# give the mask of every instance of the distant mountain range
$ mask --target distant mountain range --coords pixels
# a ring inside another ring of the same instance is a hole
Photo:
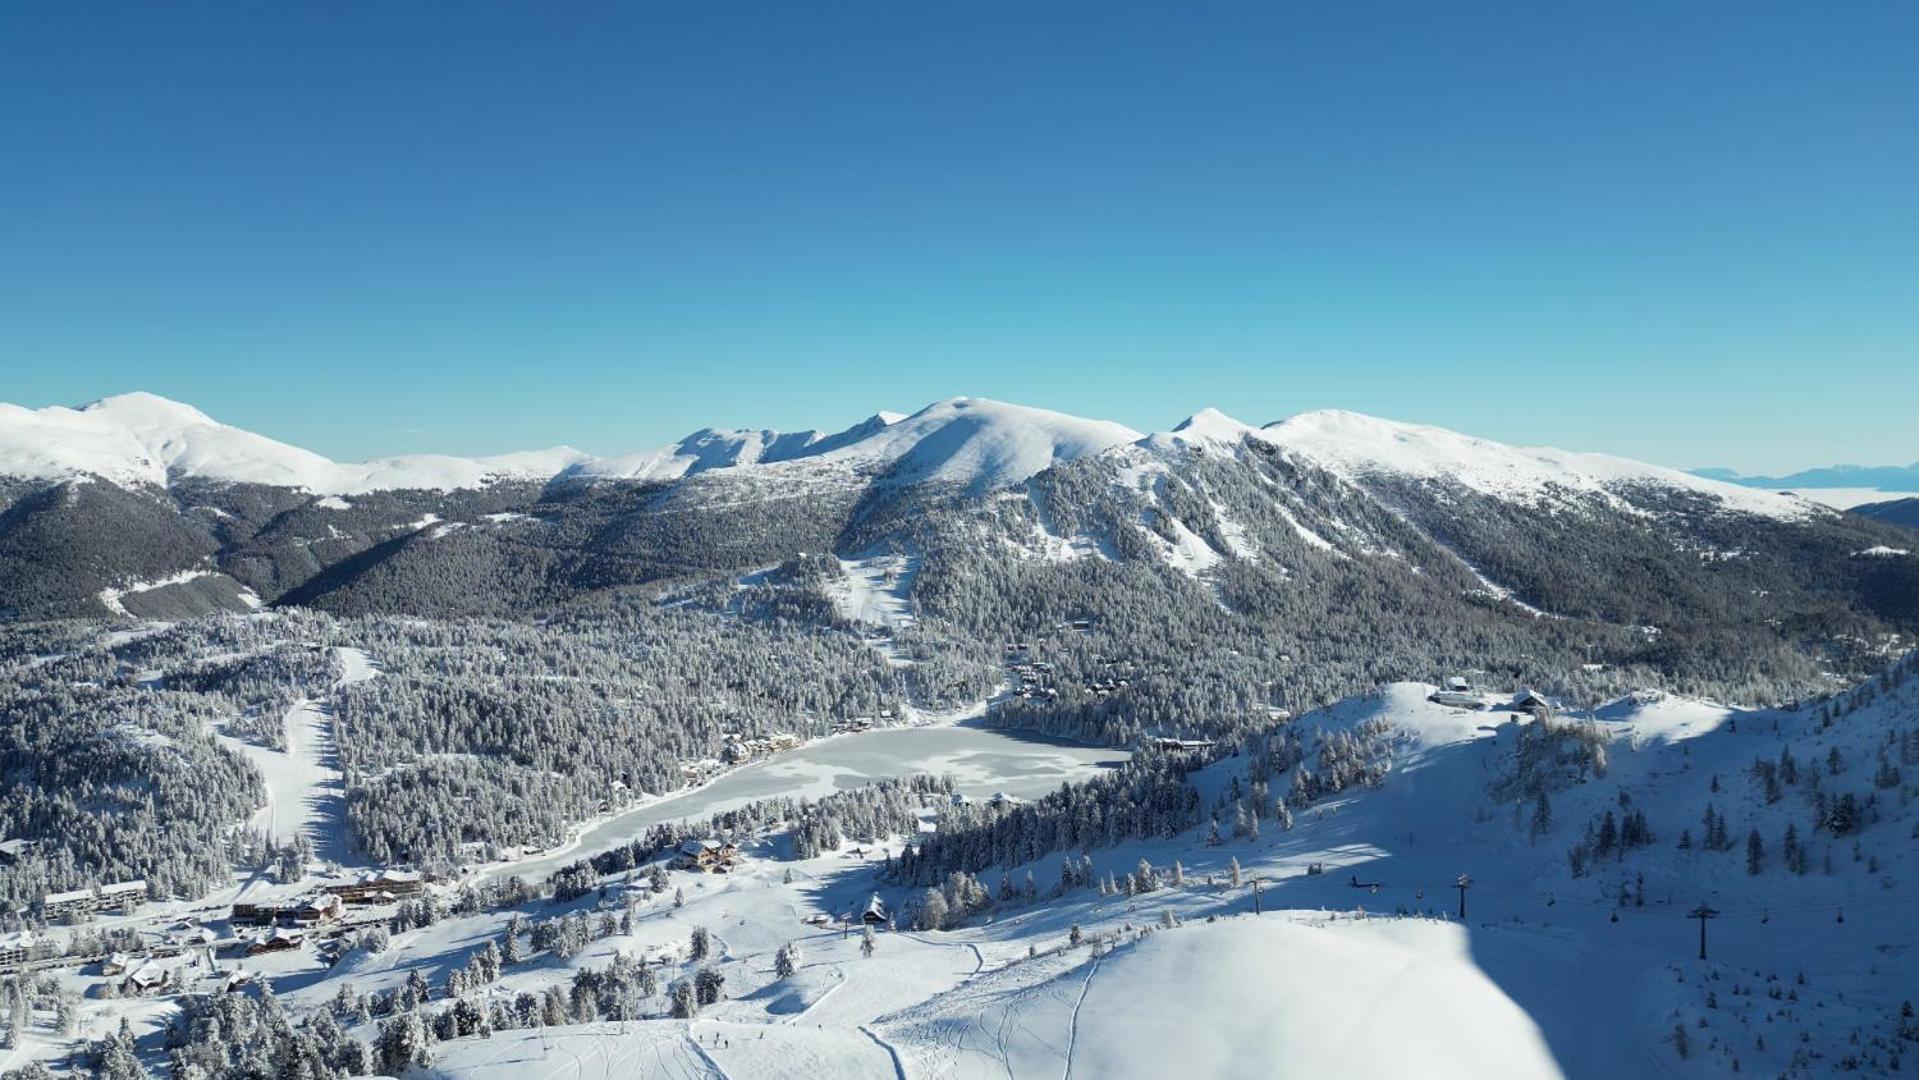
[[[702,430],[664,448],[601,459],[566,447],[481,458],[421,455],[347,464],[215,421],[187,404],[130,393],[74,409],[0,407],[0,617],[168,618],[292,605],[346,614],[524,618],[633,596],[834,623],[865,617],[835,599],[883,564],[897,568],[890,605],[920,634],[991,655],[1014,633],[1099,617],[1129,619],[1128,642],[1161,637],[1170,663],[1198,636],[1289,653],[1329,692],[1445,666],[1535,665],[1601,655],[1736,690],[1749,672],[1798,688],[1853,663],[1833,650],[1919,626],[1919,560],[1906,530],[1804,499],[1601,454],[1514,447],[1458,433],[1340,411],[1312,411],[1258,427],[1209,408],[1160,433],[980,398],[945,399],[908,415],[881,412],[841,433]]]
[[[1771,489],[1824,488],[1876,489],[1889,492],[1919,492],[1919,463],[1905,466],[1838,465],[1809,469],[1783,476],[1744,475],[1728,468],[1708,468],[1693,470],[1694,475],[1743,486]]]

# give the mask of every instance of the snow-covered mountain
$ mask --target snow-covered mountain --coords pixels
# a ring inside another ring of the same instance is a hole
[[[1730,510],[1783,518],[1801,517],[1818,512],[1816,505],[1786,496],[1742,487],[1679,471],[1603,454],[1571,452],[1552,448],[1519,448],[1435,427],[1400,423],[1346,411],[1324,410],[1300,414],[1262,428],[1259,436],[1357,481],[1381,475],[1444,482],[1510,501],[1536,502],[1556,495],[1601,493],[1615,496],[1634,487],[1652,487],[1707,496]]]
[[[55,406],[34,410],[0,403],[0,476],[51,479],[92,475],[122,485],[164,486],[189,479],[295,488],[323,496],[348,496],[386,490],[459,490],[506,480],[580,479],[667,482],[704,472],[810,459],[829,466],[887,474],[896,483],[937,482],[977,491],[1014,484],[1060,461],[1074,460],[1141,436],[1122,425],[982,399],[958,398],[938,402],[909,416],[882,412],[842,432],[702,429],[666,447],[600,458],[567,447],[473,458],[444,455],[408,455],[347,464],[216,421],[193,407],[146,392],[111,396],[78,408]]]
[[[1612,456],[1544,448],[1518,448],[1441,429],[1333,410],[1306,412],[1260,428],[1207,408],[1164,433],[1145,436],[1120,424],[978,398],[945,399],[908,416],[882,413],[839,433],[703,429],[663,448],[598,458],[568,447],[482,457],[419,454],[345,463],[216,421],[194,407],[139,391],[108,397],[76,409],[56,406],[33,410],[0,403],[0,476],[47,479],[91,475],[124,485],[160,485],[190,479],[296,488],[318,495],[348,496],[386,490],[459,490],[506,480],[580,479],[667,482],[706,472],[801,461],[883,477],[891,484],[937,483],[976,493],[1017,484],[1046,469],[1129,444],[1157,452],[1230,449],[1247,439],[1263,441],[1354,481],[1378,477],[1443,481],[1505,499],[1533,502],[1551,493],[1616,493],[1631,486],[1650,486],[1703,495],[1735,511],[1793,518],[1813,512],[1811,505],[1794,498]]]
[[[413,454],[358,463],[335,463],[318,454],[218,422],[193,407],[148,393],[136,392],[107,397],[76,409],[56,406],[36,410],[0,403],[0,475],[30,478],[98,477],[117,484],[163,486],[186,478],[304,489],[318,495],[353,495],[378,490],[413,489],[442,490],[480,486],[498,479],[545,479],[587,456],[568,447],[479,458]]]
[[[832,468],[886,475],[892,483],[934,482],[979,492],[1015,484],[1059,462],[1075,460],[1140,437],[1138,433],[1117,424],[977,398],[956,398],[937,402],[909,416],[883,412],[839,433],[702,430],[667,448],[573,463],[563,475],[581,479],[667,481],[714,470],[805,461]]]
[[[1415,585],[1510,598],[1524,610],[1626,623],[1668,623],[1692,610],[1699,559],[1721,559],[1716,594],[1791,597],[1808,589],[1896,604],[1905,563],[1868,570],[1844,561],[1852,551],[1912,546],[1863,518],[1848,522],[1810,502],[1599,454],[1513,447],[1453,432],[1341,412],[1308,412],[1260,428],[1209,408],[1160,433],[1144,435],[1121,424],[978,398],[949,398],[907,415],[881,413],[838,433],[703,429],[662,449],[598,458],[567,448],[481,458],[418,455],[346,464],[216,421],[192,407],[147,394],[123,394],[77,409],[0,407],[0,610],[31,614],[96,612],[108,592],[135,615],[199,611],[206,596],[257,595],[261,601],[440,614],[504,613],[619,588],[743,573],[809,553],[927,550],[992,538],[993,558],[1146,561],[1210,582],[1235,565],[1288,577],[1321,558],[1346,559],[1382,588],[1372,556],[1390,556],[1426,573]],[[1829,600],[1808,600],[1754,616],[1783,619]],[[193,590],[148,586],[185,575],[203,582]],[[1584,552],[1569,568],[1568,544]]]

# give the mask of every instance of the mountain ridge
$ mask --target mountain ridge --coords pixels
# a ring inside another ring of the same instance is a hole
[[[504,480],[666,483],[709,472],[806,461],[889,474],[891,483],[945,482],[975,493],[1019,483],[1051,466],[1134,444],[1156,452],[1231,448],[1251,438],[1307,457],[1350,478],[1381,473],[1457,482],[1487,494],[1531,499],[1553,486],[1590,492],[1629,483],[1652,483],[1712,496],[1733,510],[1795,517],[1815,512],[1801,500],[1763,493],[1749,486],[1605,454],[1509,445],[1435,426],[1404,423],[1344,410],[1312,410],[1256,427],[1214,408],[1203,409],[1166,431],[1144,434],[1113,422],[980,398],[945,398],[908,415],[880,413],[839,432],[703,428],[667,446],[599,458],[568,446],[474,457],[419,453],[345,463],[214,419],[191,405],[139,390],[102,398],[76,409],[58,405],[36,410],[0,403],[0,476],[46,480],[94,475],[116,483],[162,486],[189,479],[286,487],[334,497],[403,490],[450,491],[484,487]]]

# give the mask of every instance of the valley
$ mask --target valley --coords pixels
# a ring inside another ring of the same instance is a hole
[[[1911,1060],[1919,735],[1919,543],[1897,523],[1606,456],[1522,447],[1347,413],[1309,413],[1258,428],[1210,410],[1157,434],[980,399],[953,399],[832,434],[704,430],[659,451],[333,463],[145,394],[70,410],[0,412],[0,785],[0,1010],[8,1020],[0,1070],[173,1076],[1017,1076],[1347,1074],[1360,1076],[1897,1075]]]

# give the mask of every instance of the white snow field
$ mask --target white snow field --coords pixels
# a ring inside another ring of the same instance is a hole
[[[913,1047],[905,1056],[908,1073],[957,1076],[1145,1076],[1554,1077],[1560,1073],[1534,1022],[1473,963],[1466,933],[1456,925],[1424,920],[1336,920],[1317,915],[1245,916],[1152,934],[1030,986],[957,994],[885,1024],[881,1030]]]

